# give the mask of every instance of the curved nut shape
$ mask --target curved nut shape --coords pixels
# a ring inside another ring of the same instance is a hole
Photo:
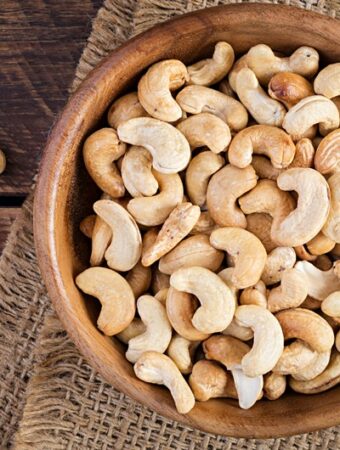
[[[238,339],[242,341],[247,341],[251,339],[253,339],[254,333],[253,335],[253,331],[251,328],[240,325],[238,323],[234,318],[231,323],[228,326],[222,333],[227,336],[231,336]]]
[[[133,146],[126,152],[124,156],[121,169],[122,179],[127,190],[132,197],[150,196],[155,195],[158,189],[158,184],[157,180],[153,174],[151,169],[152,163],[152,157],[149,151],[143,147]]]
[[[296,191],[298,194],[297,208],[293,211],[281,222],[277,232],[278,239],[285,245],[293,247],[304,244],[312,239],[322,228],[326,221],[330,208],[330,197],[329,188],[327,183],[323,176],[313,169],[307,168],[295,168],[287,170],[280,175],[277,180],[277,184],[280,189],[284,191]]]
[[[254,332],[254,343],[252,349],[242,359],[242,368],[245,374],[250,377],[256,377],[264,374],[272,370],[278,361],[282,353],[284,346],[284,340],[282,331],[279,323],[273,314],[266,309],[256,305],[244,305],[238,307],[235,313],[235,317],[238,322],[244,326],[252,328]]]
[[[328,316],[333,317],[340,318],[340,291],[335,291],[324,299],[321,304],[321,310]]]
[[[211,233],[217,226],[211,217],[209,212],[207,211],[201,211],[200,216],[198,220],[193,228],[190,232],[190,235],[204,234],[210,236]]]
[[[266,286],[262,280],[259,280],[254,286],[244,289],[241,294],[239,300],[240,305],[257,305],[267,309]]]
[[[134,366],[135,373],[138,378],[146,382],[156,384],[164,384],[169,389],[175,403],[177,411],[182,414],[188,413],[195,406],[195,399],[193,394],[186,381],[173,361],[166,355],[152,351],[148,351],[143,353]]]
[[[270,47],[264,44],[260,44],[253,47],[248,51],[246,59],[247,64],[255,73],[261,83],[267,84],[276,73],[288,71],[299,74],[308,78],[313,76],[318,71],[319,65],[319,56],[317,51],[310,47],[305,46],[301,47],[294,51],[290,57],[280,57],[276,56]]]
[[[101,267],[92,267],[84,271],[77,276],[75,280],[77,286],[84,292],[94,297],[98,298],[102,306],[97,322],[97,326],[105,335],[112,336],[124,330],[133,320],[135,313],[135,299],[132,290],[126,281],[122,276],[110,269]]]
[[[276,400],[281,397],[284,393],[286,389],[287,382],[286,381],[286,376],[275,373],[267,373],[264,378],[264,396],[270,400]]]
[[[214,153],[220,153],[226,150],[230,142],[231,138],[229,127],[220,117],[210,113],[198,113],[200,114],[193,115],[182,121],[177,125],[177,129],[183,134],[189,143],[191,149],[206,146]]]
[[[296,261],[296,254],[293,248],[289,247],[277,247],[271,251],[268,255],[267,259],[261,278],[266,285],[271,285],[281,281],[282,276],[287,269],[291,269],[294,265]]]
[[[244,194],[256,186],[257,178],[255,171],[251,166],[241,169],[228,164],[213,175],[208,185],[207,194],[207,207],[212,218],[219,226],[230,226],[246,228],[247,224],[246,217],[237,205],[237,199]]]
[[[263,271],[267,258],[267,254],[263,245],[257,237],[249,232],[240,228],[226,227],[213,231],[210,237],[211,244],[216,248],[228,252],[230,255],[235,257],[235,266],[232,278],[232,282],[237,288],[241,289],[252,286],[258,282]]]
[[[282,355],[273,369],[273,372],[283,375],[289,375],[298,373],[303,371],[305,367],[316,361],[318,353],[310,348],[309,345],[298,339],[289,345],[285,346]]]
[[[139,318],[134,318],[130,324],[122,331],[115,336],[122,342],[127,345],[131,339],[145,332],[146,328],[146,327],[142,321],[143,320],[137,319]]]
[[[271,238],[271,229],[273,220],[269,214],[260,213],[247,214],[247,230],[259,238],[268,253],[269,253],[278,246]]]
[[[301,305],[306,298],[308,293],[306,276],[301,272],[291,267],[283,272],[280,286],[272,289],[269,294],[268,299],[268,309],[273,313],[284,309],[295,308]]]
[[[117,129],[119,125],[125,121],[133,118],[149,116],[145,110],[140,103],[138,99],[137,92],[131,92],[119,98],[113,102],[108,112],[107,119],[109,124],[112,128]]]
[[[311,140],[307,138],[304,138],[299,140],[296,144],[296,150],[294,158],[292,162],[289,166],[289,168],[297,167],[304,168],[313,167],[315,151],[313,144]]]
[[[235,308],[234,296],[228,286],[222,281],[220,277],[208,269],[201,267],[190,267],[180,269],[173,273],[170,278],[170,285],[179,291],[193,294],[197,297],[201,305],[194,314],[192,319],[192,323],[195,328],[200,331],[207,334],[222,331],[228,326],[232,319],[234,314]]]
[[[336,243],[331,239],[321,232],[319,232],[313,239],[306,244],[308,251],[313,255],[320,256],[331,251],[334,247]],[[323,228],[326,226],[330,216],[332,213],[332,208],[331,210],[326,223]],[[340,215],[340,201],[339,203],[339,217]],[[331,194],[331,200],[332,198],[332,192]]]
[[[320,353],[330,350],[334,342],[334,336],[333,331],[329,324],[319,315],[312,311],[301,308],[294,308],[281,311],[276,314],[276,317],[280,324],[284,335],[285,340],[295,338],[300,339],[306,343],[314,350]]]
[[[129,120],[119,125],[117,131],[118,135],[121,140],[130,144],[144,147],[152,154],[153,160],[153,167],[160,172],[165,174],[176,173],[186,168],[189,162],[191,155],[190,147],[188,142],[181,132],[180,132],[173,126],[169,124],[153,118],[146,118],[142,117]]]
[[[204,267],[212,271],[216,271],[222,263],[224,256],[223,252],[217,250],[211,246],[208,235],[196,235],[187,238],[181,242],[172,250],[161,258],[159,262],[159,267],[160,271],[170,275],[177,270],[184,267],[197,266]]]
[[[303,99],[288,111],[283,121],[282,127],[291,135],[294,140],[297,140],[302,137],[305,132],[315,124],[320,124],[322,135],[327,134],[339,127],[339,113],[334,103],[330,100],[320,95],[315,95]]]
[[[172,337],[172,338],[167,351],[168,356],[173,360],[178,368],[182,374],[191,374],[193,365],[192,360],[193,356],[196,349],[200,343],[199,341],[193,342],[188,340],[177,334]]]
[[[251,163],[257,175],[260,179],[263,179],[276,180],[283,169],[279,169],[274,167],[271,163],[269,159],[268,159],[264,156],[257,155],[253,155],[252,159],[252,163]]]
[[[316,93],[324,96],[331,99],[340,95],[340,63],[334,63],[336,64],[331,64],[322,69],[317,76],[314,81],[314,89]]]
[[[129,340],[128,345],[128,349],[125,355],[130,362],[135,363],[142,354],[147,351],[155,351],[163,354],[168,347],[171,340],[172,333],[172,329],[166,313],[165,307],[156,299],[149,295],[142,295],[137,301],[137,309],[140,317],[146,328],[145,332]]]
[[[205,204],[209,179],[215,173],[225,164],[224,158],[209,151],[205,151],[200,153],[191,160],[185,174],[186,187],[187,193],[192,203],[200,206],[201,207]]]
[[[238,131],[246,127],[248,120],[248,114],[244,106],[239,101],[216,90],[207,87],[191,85],[186,87],[180,91],[176,98],[176,100],[184,111],[191,114],[198,114],[203,112],[207,112],[217,116],[227,123],[231,130]]]
[[[319,172],[325,175],[340,172],[340,129],[337,129],[322,139],[317,148],[314,161],[315,167]]]
[[[123,182],[118,170],[114,163],[119,158],[126,152],[126,145],[119,140],[116,131],[110,128],[102,128],[89,136],[86,140],[83,147],[83,155],[86,168],[91,177],[101,190],[113,197],[120,197],[124,196],[125,190]]]
[[[247,55],[243,55],[237,60],[236,61],[232,67],[228,75],[228,81],[231,89],[235,92],[236,92],[236,82],[238,74],[242,69],[248,67],[246,60],[247,59]],[[225,93],[228,95],[230,94]]]
[[[186,66],[181,61],[172,59],[162,61],[152,65],[138,83],[138,97],[140,102],[143,107],[152,117],[167,122],[174,122],[182,117],[182,111],[180,107],[172,96],[170,91],[179,89],[189,78]]]
[[[329,363],[331,355],[331,349],[317,354],[316,358],[299,372],[292,374],[292,376],[295,380],[304,381],[312,380],[321,374],[325,370]]]
[[[152,274],[151,269],[142,265],[140,261],[128,272],[126,276],[126,280],[129,284],[136,298],[138,298],[143,294],[148,291],[151,284]]]
[[[310,82],[300,75],[295,73],[289,72],[279,72],[271,78],[268,87],[268,92],[271,97],[279,101],[285,105],[288,110],[301,100],[306,97],[314,95],[314,91],[312,86]]]
[[[177,174],[163,174],[153,170],[153,174],[159,186],[159,193],[151,197],[145,197],[135,198],[129,201],[127,208],[130,213],[140,225],[153,226],[161,225],[167,218],[171,212],[178,204],[182,202],[184,192],[182,182],[180,176]]]
[[[286,112],[286,110],[280,102],[269,97],[260,85],[254,72],[248,68],[242,68],[238,74],[236,80],[236,91],[238,96],[251,115],[259,124],[263,124],[277,126],[281,126]]]
[[[200,208],[189,203],[183,203],[176,206],[164,223],[156,238],[155,242],[142,254],[142,264],[145,266],[149,266],[173,249],[184,237],[188,235],[190,231],[198,220],[200,213]]]
[[[262,154],[270,158],[271,162],[274,167],[279,169],[288,167],[295,155],[295,146],[290,136],[281,129],[267,125],[253,125],[238,133],[231,142],[228,152],[229,162],[234,165],[241,168],[247,167],[252,161],[252,157],[253,153]]]
[[[336,291],[340,290],[340,280],[337,276],[333,269],[333,268],[327,271],[323,271],[319,269],[309,262],[305,261],[300,261],[296,263],[295,268],[303,273],[307,278],[307,283],[308,295],[315,299],[320,301],[324,300],[327,296]]]
[[[330,211],[325,224],[323,225],[322,231],[330,240],[328,249],[322,253],[326,253],[332,249],[336,243],[340,243],[340,172],[339,172],[332,175],[328,180],[328,184],[330,191]],[[333,240],[334,244],[332,248],[331,245]]]
[[[215,45],[215,49],[212,58],[202,60],[188,67],[188,71],[190,79],[190,84],[208,86],[216,83],[226,76],[234,63],[235,55],[232,46],[226,42],[219,42]]]
[[[91,215],[85,217],[80,223],[79,228],[80,230],[86,237],[91,239],[92,237],[94,227],[96,219],[96,215],[95,214],[91,214]]]
[[[94,203],[93,207],[97,215],[103,219],[110,227],[112,232],[112,239],[110,244],[105,253],[105,258],[109,267],[119,271],[127,271],[133,268],[137,263],[141,255],[142,249],[142,241],[140,232],[138,227],[132,216],[120,205],[110,200],[100,200]]]

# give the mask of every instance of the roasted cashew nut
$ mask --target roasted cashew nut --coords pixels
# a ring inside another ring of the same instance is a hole
[[[147,292],[150,286],[152,277],[152,273],[150,267],[144,267],[140,261],[128,272],[126,276],[126,280],[129,284],[136,298],[138,298],[143,294]]]
[[[287,382],[286,381],[286,376],[275,373],[267,373],[264,378],[264,396],[270,400],[276,400],[281,397],[284,393],[286,389]]]
[[[294,248],[294,249],[298,258],[302,259],[300,260],[311,261],[315,261],[317,257],[317,256],[310,253],[307,248],[306,245],[300,245],[295,247]]]
[[[269,294],[268,299],[268,310],[274,313],[281,310],[291,308],[295,308],[301,305],[306,298],[308,293],[307,282],[307,277],[301,272],[293,268],[291,268],[284,271],[281,278],[281,282],[280,286],[272,289]]]
[[[327,271],[323,271],[319,269],[309,262],[307,261],[300,261],[296,263],[295,268],[303,273],[307,278],[307,283],[308,295],[315,299],[320,301],[324,300],[327,296],[336,291],[340,290],[340,279],[336,275],[333,268]]]
[[[298,339],[286,346],[285,346],[282,354],[277,363],[273,369],[273,372],[278,374],[285,375],[290,375],[298,373],[303,372],[304,368],[316,361],[318,354],[317,352],[311,349],[309,345],[302,341]]]
[[[90,263],[91,266],[99,266],[103,262],[105,253],[112,239],[112,229],[101,217],[97,216],[96,217],[92,234],[91,250]]]
[[[330,191],[330,211],[325,224],[322,229],[323,234],[328,237],[331,241],[335,241],[333,247],[332,247],[323,252],[326,253],[332,249],[336,243],[340,243],[340,172],[339,172],[332,175],[328,180],[328,184]]]
[[[76,284],[83,292],[99,299],[102,306],[97,322],[97,326],[105,335],[112,336],[124,330],[133,320],[135,313],[135,299],[131,288],[123,277],[111,269],[100,267],[92,267],[84,271],[77,276],[75,280]]]
[[[329,134],[321,140],[316,150],[314,163],[317,170],[324,175],[331,174],[335,173],[340,171],[340,154],[339,150],[340,142],[340,129],[337,129]]]
[[[321,309],[326,315],[331,317],[340,318],[340,291],[335,291],[324,299],[321,304]]]
[[[91,239],[92,237],[94,227],[96,219],[96,215],[95,214],[91,214],[91,215],[85,217],[80,223],[79,228],[80,230],[86,237]]]
[[[304,381],[312,380],[321,374],[325,370],[329,363],[331,355],[331,348],[328,351],[322,352],[316,354],[316,358],[312,360],[312,362],[306,366],[301,370],[291,375],[295,380]]]
[[[252,339],[253,339],[254,333],[253,335],[253,331],[251,328],[240,325],[238,323],[235,319],[233,319],[226,329],[222,331],[222,334],[236,338],[242,341],[248,341]]]
[[[273,221],[269,214],[261,213],[253,213],[247,215],[247,230],[253,234],[260,239],[266,250],[268,254],[269,253],[278,246],[271,238],[271,229]]]
[[[236,61],[232,67],[228,75],[228,81],[231,89],[235,92],[236,92],[236,82],[238,74],[243,68],[247,68],[248,66],[246,61],[247,55],[243,55],[237,60]],[[229,95],[228,93],[225,94]]]
[[[279,169],[274,167],[271,163],[269,159],[264,156],[257,155],[253,155],[251,164],[253,167],[257,175],[260,179],[263,179],[276,180],[283,169]]]
[[[182,374],[191,374],[193,366],[192,360],[195,351],[200,343],[199,341],[190,341],[177,334],[175,334],[172,338],[167,350],[168,355],[175,363],[178,368]]]
[[[268,92],[271,97],[279,101],[285,105],[288,110],[304,98],[314,95],[314,91],[312,86],[310,82],[300,75],[296,73],[288,72],[279,72],[271,78],[268,87]]]
[[[239,298],[239,305],[257,305],[267,309],[267,304],[266,287],[263,281],[259,280],[254,286],[244,289],[241,294]]]
[[[119,125],[125,121],[133,118],[149,116],[145,110],[140,103],[138,99],[137,92],[133,92],[125,95],[119,98],[113,102],[108,112],[107,119],[109,124],[112,128],[117,129]]]
[[[336,64],[331,64],[322,69],[317,76],[314,81],[314,89],[316,93],[324,96],[331,99],[340,95],[340,63],[334,63]]]
[[[284,273],[287,269],[291,269],[294,265],[296,261],[296,254],[293,248],[289,247],[277,247],[271,251],[268,255],[267,259],[261,278],[266,285],[271,285],[276,283],[280,281]]]
[[[323,232],[319,232],[315,237],[306,244],[308,250],[312,255],[321,256],[329,252],[333,249],[336,244],[332,239],[326,236]],[[326,223],[323,228],[325,228],[332,215],[335,211],[332,211],[332,207]],[[340,215],[340,201],[339,203],[339,217]],[[333,199],[331,190],[331,192],[331,202]]]

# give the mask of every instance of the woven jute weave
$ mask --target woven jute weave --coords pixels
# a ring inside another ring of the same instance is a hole
[[[166,419],[122,394],[109,385],[88,365],[68,337],[54,314],[40,276],[34,249],[32,226],[32,196],[25,202],[20,216],[15,223],[0,262],[0,448],[32,449],[36,450],[93,449],[211,450],[244,449],[327,449],[334,450],[340,448],[340,427],[287,438],[264,440],[251,440],[228,438],[200,432]],[[111,50],[131,36],[173,16],[198,9],[236,2],[211,0],[106,0],[93,24],[93,29],[77,69],[72,89],[76,88],[89,71]],[[340,18],[340,4],[338,0],[304,1],[290,0],[274,2],[297,6]]]

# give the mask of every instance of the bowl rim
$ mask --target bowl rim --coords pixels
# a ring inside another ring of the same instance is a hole
[[[203,21],[218,21],[218,16],[222,11],[235,16],[241,12],[245,15],[274,13],[278,14],[294,8],[294,18],[296,25],[310,21],[332,29],[336,28],[340,32],[340,22],[328,16],[286,5],[250,4],[223,5],[204,9],[179,16],[157,25],[129,40],[108,54],[95,69],[91,71],[70,98],[58,118],[47,141],[40,166],[34,201],[34,212],[33,216],[35,245],[39,265],[42,276],[55,309],[65,329],[82,354],[101,375],[106,378],[101,366],[97,361],[91,357],[91,352],[82,342],[78,328],[71,326],[68,319],[71,313],[66,304],[67,292],[62,289],[63,283],[58,268],[56,253],[56,243],[53,229],[55,216],[54,212],[58,182],[62,172],[63,160],[70,147],[70,143],[76,138],[78,130],[89,106],[89,98],[93,92],[92,85],[104,77],[105,73],[115,64],[117,59],[121,59],[127,51],[133,50],[151,41],[160,31],[164,34],[170,32],[174,23],[180,24],[184,31],[193,19],[198,18]],[[119,390],[165,417],[181,422],[187,426],[197,428],[203,431],[241,438],[269,438],[304,433],[340,424],[340,407],[336,413],[336,408],[323,409],[322,413],[315,411],[311,414],[312,418],[306,416],[303,425],[299,420],[293,421],[290,429],[286,430],[278,426],[271,430],[266,430],[264,424],[258,428],[254,424],[238,429],[234,422],[223,427],[218,425],[213,429],[210,425],[205,426],[191,419],[189,415],[181,415],[165,411],[154,399],[142,397],[136,390],[118,380],[114,383],[110,380],[111,384]],[[69,122],[74,121],[74,126],[69,130]],[[76,110],[81,111],[77,118]],[[314,418],[318,413],[317,422]],[[49,208],[44,207],[48,203]]]

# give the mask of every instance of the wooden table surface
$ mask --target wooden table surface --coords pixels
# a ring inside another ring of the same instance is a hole
[[[65,103],[76,66],[91,29],[91,22],[103,0],[1,0],[0,13],[0,146],[7,156],[7,169],[0,177],[0,253],[2,250],[11,225],[17,215],[21,204],[30,190],[33,178],[37,171],[43,147],[53,122]]]

